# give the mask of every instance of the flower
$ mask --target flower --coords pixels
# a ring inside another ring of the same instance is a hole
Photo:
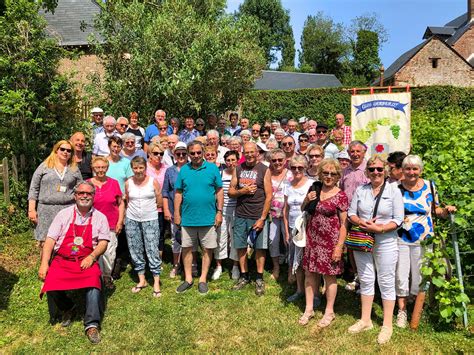
[[[376,152],[378,153],[382,153],[384,151],[384,147],[383,144],[378,144],[375,148]]]

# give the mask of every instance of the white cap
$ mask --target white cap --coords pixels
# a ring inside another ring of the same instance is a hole
[[[264,143],[259,142],[257,143],[256,143],[259,148],[265,152],[268,152],[268,149]]]
[[[179,149],[182,149],[187,150],[187,146],[183,141],[182,143],[181,141],[177,143],[174,148],[173,152],[174,152]]]
[[[91,111],[91,113],[103,113],[104,111],[99,107],[94,107]]]
[[[347,151],[345,150],[342,151],[336,154],[336,159],[345,159],[350,160],[350,158]]]
[[[299,118],[299,123],[303,123],[307,121],[307,118],[304,116]]]

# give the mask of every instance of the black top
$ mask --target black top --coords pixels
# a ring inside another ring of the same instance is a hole
[[[93,174],[92,173],[91,163],[92,157],[91,153],[90,153],[83,151],[82,156],[82,161],[78,163],[78,167],[81,173],[83,180],[88,180],[86,179],[92,178]]]

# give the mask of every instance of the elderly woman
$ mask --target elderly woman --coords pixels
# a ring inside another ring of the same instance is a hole
[[[270,151],[279,147],[279,145],[275,138],[269,138],[266,143],[266,148]]]
[[[28,197],[28,219],[36,225],[34,236],[37,241],[39,246],[42,247],[51,223],[58,212],[67,206],[74,204],[73,189],[77,183],[83,180],[81,174],[73,158],[73,146],[68,140],[61,140],[55,144],[49,156],[38,166],[33,175],[30,186]]]
[[[332,132],[332,140],[334,144],[335,144],[339,151],[343,151],[347,149],[347,145],[344,144],[344,134],[343,130],[339,129],[337,129]]]
[[[132,293],[137,293],[147,286],[145,275],[145,253],[148,260],[150,270],[154,279],[153,291],[152,296],[157,297],[161,296],[160,284],[161,262],[158,246],[160,241],[158,215],[158,210],[162,205],[161,187],[156,180],[146,174],[147,166],[147,162],[142,157],[134,157],[130,164],[134,174],[132,178],[127,181],[125,187],[126,191],[127,207],[125,225],[127,240],[134,268],[138,275],[139,281],[136,286],[132,288]]]
[[[271,221],[269,231],[269,251],[273,264],[273,269],[271,277],[275,280],[279,278],[280,271],[279,258],[281,253],[280,250],[280,242],[285,236],[285,231],[283,215],[284,199],[284,194],[285,184],[287,184],[291,175],[285,167],[285,163],[286,159],[285,154],[281,149],[276,149],[270,152],[270,167],[272,186],[272,197],[270,211]]]
[[[88,180],[95,186],[94,208],[103,213],[107,218],[110,230],[110,239],[106,251],[101,258],[101,269],[105,287],[110,289],[113,288],[113,281],[111,276],[115,261],[117,245],[118,245],[117,236],[122,231],[124,220],[125,205],[122,197],[123,195],[117,180],[106,176],[107,171],[109,167],[109,161],[104,157],[97,156],[92,161],[92,168],[94,173],[94,177]]]
[[[275,131],[274,136],[280,147],[281,143],[281,142],[286,135],[286,134],[285,130],[281,128],[277,128]]]
[[[246,129],[244,130],[242,130],[239,135],[240,136],[242,140],[242,144],[243,144],[250,141],[252,136],[250,130]]]
[[[133,133],[129,132],[125,132],[121,137],[124,145],[123,149],[120,154],[120,156],[121,156],[128,159],[129,160],[133,159],[135,156],[139,156],[146,159],[146,153],[141,149],[137,149],[136,146],[136,137]]]
[[[85,135],[81,132],[76,132],[71,136],[70,141],[73,146],[74,153],[73,158],[79,169],[84,180],[92,177],[91,163],[92,157],[91,153],[85,151],[85,147],[86,143]]]
[[[136,112],[131,112],[130,114],[129,125],[127,129],[127,132],[134,134],[136,138],[135,141],[137,150],[143,149],[144,143],[145,130],[143,127],[139,126],[139,122],[138,113]]]
[[[126,192],[125,191],[125,181],[134,174],[131,169],[129,160],[120,156],[120,153],[122,149],[123,143],[122,139],[118,137],[114,136],[109,138],[109,142],[108,145],[110,153],[107,157],[109,163],[109,167],[107,172],[107,176],[117,180],[120,186],[122,193]]]
[[[306,156],[308,160],[308,167],[306,171],[306,175],[311,178],[318,180],[318,167],[321,162],[324,158],[324,149],[320,146],[316,144],[312,144],[307,150]]]
[[[180,120],[177,118],[174,117],[170,119],[170,124],[173,130],[173,134],[178,135],[178,134],[180,131]]]
[[[300,265],[302,257],[302,249],[295,246],[292,239],[292,231],[295,227],[295,221],[302,213],[301,206],[305,197],[314,181],[306,177],[305,172],[307,165],[307,161],[305,157],[299,155],[292,158],[289,163],[289,167],[292,174],[293,178],[290,184],[285,184],[284,189],[284,200],[283,217],[285,229],[285,238],[288,245],[289,253],[289,258],[288,262],[289,266],[288,277],[289,282],[293,275],[296,274],[296,278],[297,288],[296,293],[287,298],[287,302],[294,302],[303,297],[304,297],[304,273]]]
[[[404,214],[402,194],[396,184],[386,183],[386,178],[388,174],[386,161],[379,157],[375,157],[368,160],[366,167],[366,174],[370,182],[357,188],[351,202],[348,214],[352,224],[359,227],[363,230],[374,234],[374,244],[372,252],[354,251],[354,256],[360,281],[360,289],[362,309],[361,319],[348,329],[349,333],[355,334],[373,328],[371,317],[372,305],[375,292],[375,282],[376,276],[381,295],[383,307],[383,325],[377,339],[379,344],[384,344],[390,340],[392,333],[392,322],[396,296],[395,285],[396,268],[398,257],[397,229],[403,221]]]
[[[264,144],[266,144],[271,135],[271,131],[269,127],[264,126],[262,127],[261,127],[259,135],[260,135],[260,142]]]
[[[309,190],[302,204],[303,210],[310,201],[316,201],[316,207],[310,212],[311,216],[307,226],[307,240],[303,258],[303,268],[305,272],[305,288],[306,306],[304,314],[299,319],[300,325],[306,325],[314,315],[313,305],[314,295],[319,288],[320,274],[324,279],[326,290],[326,307],[323,317],[318,323],[318,327],[328,327],[335,318],[334,305],[337,293],[337,287],[336,276],[343,272],[342,252],[347,231],[347,218],[348,200],[346,194],[337,186],[342,173],[339,163],[334,159],[325,159],[318,165],[318,177],[322,184],[320,191]]]
[[[437,217],[445,218],[451,213],[456,211],[455,206],[447,206],[444,208],[439,207],[439,200],[437,191],[433,183],[420,177],[423,171],[423,163],[420,157],[416,155],[408,155],[403,160],[401,167],[404,178],[399,186],[402,192],[404,205],[405,217],[402,227],[398,232],[399,236],[398,241],[399,252],[397,268],[397,285],[396,289],[399,309],[396,323],[398,327],[405,328],[407,325],[407,297],[410,295],[415,296],[418,294],[421,281],[421,277],[420,270],[425,249],[420,243],[433,236],[433,210]],[[411,275],[411,286],[409,281]]]
[[[163,146],[158,143],[152,142],[148,147],[148,156],[147,171],[147,175],[154,179],[159,185],[163,187],[165,174],[168,166],[163,163],[162,160],[165,150]],[[158,209],[158,213],[160,232],[160,242],[159,244],[160,256],[162,255],[164,248],[164,236],[166,228],[165,227],[165,221],[162,207],[160,206]]]

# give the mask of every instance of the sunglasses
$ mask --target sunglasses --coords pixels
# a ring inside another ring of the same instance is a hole
[[[66,151],[67,153],[71,153],[72,151],[72,149],[65,148],[61,147],[60,146],[58,150],[62,152]]]
[[[284,162],[284,159],[280,159],[282,158],[278,159],[271,159],[272,163],[277,163],[277,162],[281,163]]]
[[[269,137],[269,134],[260,134],[261,137]]]
[[[167,127],[160,127],[159,130],[167,130]]]
[[[202,124],[198,123],[198,124],[195,125],[197,126],[204,126],[204,124]]]
[[[202,155],[202,151],[197,151],[199,152],[189,152],[189,155],[194,156],[198,156]]]
[[[75,194],[79,196],[85,195],[89,196],[93,196],[93,193],[92,192],[82,191],[76,191]]]
[[[322,173],[323,176],[328,177],[338,176],[338,173],[334,172],[330,172],[324,171]]]
[[[284,142],[283,141],[282,146],[293,146],[293,143],[291,142]]]
[[[183,153],[175,153],[177,157],[186,157],[187,155],[187,153],[185,152],[181,152]]]
[[[125,124],[119,124],[120,127],[126,127],[129,125]]]
[[[323,156],[319,154],[309,154],[309,157],[310,159],[315,158],[320,158]]]
[[[318,129],[317,134],[326,134],[327,132],[327,130],[321,130],[319,131]]]
[[[133,145],[136,143],[133,141],[129,141],[124,143],[126,144],[124,145]]]
[[[300,166],[292,166],[290,169],[293,171],[304,171],[304,167]]]
[[[300,139],[299,141],[300,143],[303,142],[308,142],[308,139]]]
[[[164,152],[153,152],[151,153],[155,156],[162,156],[160,157],[164,156]]]
[[[251,131],[255,133],[260,132],[259,130],[253,130]]]
[[[382,167],[369,167],[366,169],[370,172],[375,172],[375,171],[379,172],[383,172],[384,170],[384,168]]]

